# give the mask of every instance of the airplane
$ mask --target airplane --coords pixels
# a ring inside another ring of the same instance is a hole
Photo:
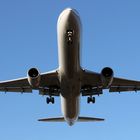
[[[93,72],[85,69],[81,67],[80,61],[81,37],[82,33],[81,32],[81,22],[80,17],[78,13],[75,9],[69,8],[64,9],[58,18],[57,27],[58,47],[59,65],[58,69],[48,72],[42,73],[41,74],[37,68],[33,68],[29,69],[27,73],[27,77],[22,78],[18,79],[0,82],[0,91],[9,92],[13,92],[30,93],[34,90],[38,90],[40,95],[47,96],[46,100],[47,104],[51,103],[54,104],[54,97],[59,96],[61,101],[61,105],[62,117],[58,117],[50,118],[39,119],[38,121],[47,122],[67,122],[71,126],[76,122],[93,122],[97,121],[98,122],[105,120],[101,118],[87,117],[79,116],[80,112],[80,100],[81,96],[87,96],[87,103],[95,103],[95,96],[103,94],[103,89],[109,89],[109,92],[119,92],[132,91],[136,91],[140,90],[140,81],[129,80],[120,78],[114,77],[114,72],[111,67],[106,67],[102,69],[100,73]]]

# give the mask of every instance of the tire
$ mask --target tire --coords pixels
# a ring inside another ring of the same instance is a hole
[[[88,105],[91,101],[91,98],[89,96],[87,99],[87,100]]]
[[[95,97],[92,98],[92,102],[94,105],[95,101]]]
[[[46,99],[46,103],[49,104],[50,102],[50,98],[48,96]]]
[[[54,102],[54,97],[53,98],[52,96],[51,101],[53,105],[55,101]]]

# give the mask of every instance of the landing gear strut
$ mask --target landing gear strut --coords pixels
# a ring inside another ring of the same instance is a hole
[[[91,97],[93,96],[87,98],[87,102],[89,105],[90,102],[94,104],[95,102],[95,97]]]
[[[54,97],[47,97],[46,99],[46,103],[49,104],[50,103],[54,104]]]

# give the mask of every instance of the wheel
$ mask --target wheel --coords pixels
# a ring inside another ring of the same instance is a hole
[[[88,105],[91,101],[91,97],[88,97],[87,100]]]
[[[51,97],[51,101],[53,105],[54,103],[54,97]]]
[[[92,98],[92,102],[94,105],[95,101],[95,97]]]
[[[51,103],[50,102],[50,98],[48,96],[46,99],[47,104]]]

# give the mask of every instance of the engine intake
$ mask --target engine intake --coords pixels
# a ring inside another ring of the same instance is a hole
[[[113,81],[114,73],[112,69],[108,67],[107,67],[103,68],[103,70],[101,72],[101,77],[102,83],[104,88],[108,88],[110,85],[111,87],[111,85]]]
[[[39,72],[38,69],[34,68],[32,68],[27,72],[28,80],[29,84],[34,88],[38,88],[40,84],[40,81],[41,77]]]

